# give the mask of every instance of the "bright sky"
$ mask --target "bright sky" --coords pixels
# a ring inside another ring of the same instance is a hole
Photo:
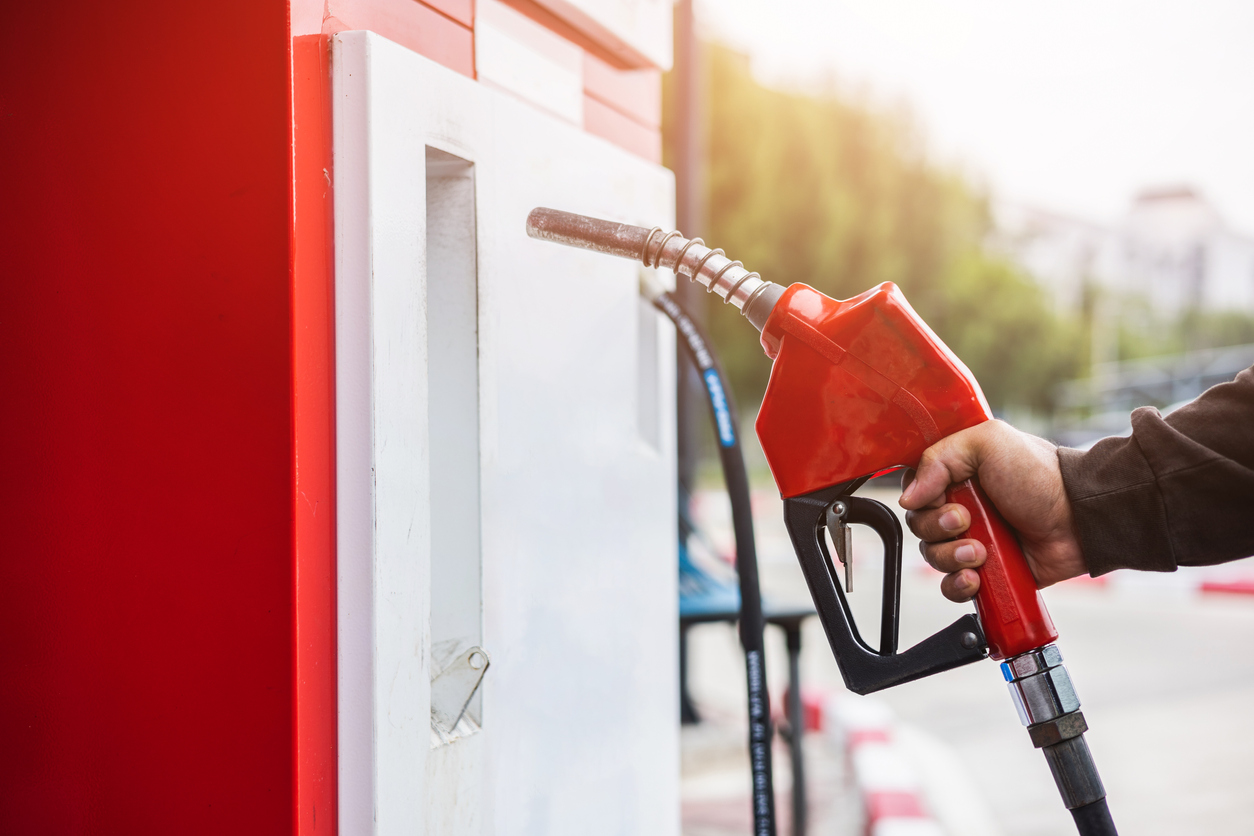
[[[879,101],[907,101],[939,155],[983,176],[999,196],[1099,221],[1117,220],[1135,193],[1149,186],[1189,184],[1202,190],[1234,229],[1254,235],[1254,2],[1247,0],[807,0],[697,0],[702,27],[753,55],[755,72],[765,81],[835,74],[843,86],[867,88]]]

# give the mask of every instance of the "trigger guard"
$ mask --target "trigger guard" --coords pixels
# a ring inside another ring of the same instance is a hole
[[[845,518],[846,524],[859,524],[868,526],[879,536],[884,552],[884,565],[880,634],[880,655],[890,655],[896,653],[898,647],[903,533],[897,517],[882,503],[866,498],[854,496],[845,496],[840,499],[848,509]]]
[[[881,503],[866,498],[848,496],[863,480],[859,480],[784,500],[785,521],[812,598],[847,687],[856,693],[867,694],[986,658],[987,642],[976,616],[968,613],[947,627],[903,652],[895,652],[900,617],[901,527],[894,513]],[[883,607],[881,614],[881,650],[875,651],[860,637],[844,592],[835,577],[835,570],[822,539],[827,508],[838,499],[848,504],[846,522],[867,525],[878,533],[885,548]]]

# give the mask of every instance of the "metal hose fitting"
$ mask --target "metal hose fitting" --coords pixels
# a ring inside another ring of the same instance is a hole
[[[1065,805],[1072,813],[1082,836],[1111,836],[1116,833],[1105,799],[1106,793],[1083,734],[1089,728],[1080,709],[1080,703],[1058,647],[1052,644],[1005,660],[1001,668],[1022,723],[1027,727],[1034,746],[1042,749]]]
[[[650,229],[607,221],[547,208],[536,208],[528,215],[527,232],[530,237],[640,261],[645,267],[670,269],[678,276],[682,275],[699,283],[739,310],[760,330],[784,289],[744,268],[742,262],[729,260],[721,249],[709,249],[700,238],[686,239],[676,231],[666,231],[659,227]]]

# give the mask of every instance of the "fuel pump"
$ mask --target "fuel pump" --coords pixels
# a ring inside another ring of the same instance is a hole
[[[755,427],[784,504],[785,523],[819,616],[847,687],[858,694],[870,693],[990,657],[999,663],[1018,713],[1035,747],[1042,748],[1063,800],[1082,836],[1109,836],[1116,833],[1099,776],[1083,735],[1088,728],[1056,642],[1058,636],[1015,536],[974,479],[950,487],[946,499],[966,506],[972,521],[966,536],[982,542],[988,554],[972,613],[911,648],[898,650],[902,531],[896,515],[882,503],[854,494],[870,477],[898,468],[915,466],[928,445],[993,417],[975,378],[913,310],[897,287],[888,281],[848,300],[834,300],[801,283],[785,288],[765,280],[719,250],[674,232],[615,223],[540,207],[529,215],[526,228],[531,237],[627,258],[692,279],[737,308],[761,334],[761,345],[774,364]],[[872,647],[860,636],[848,603],[853,556],[848,525],[870,526],[883,543],[884,566],[879,647]],[[844,567],[844,588],[830,551]]]

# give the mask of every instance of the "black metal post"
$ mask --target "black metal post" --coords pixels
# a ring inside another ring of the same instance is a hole
[[[679,673],[680,687],[680,712],[682,725],[692,725],[700,722],[701,718],[692,700],[688,686],[688,634],[689,626],[681,621],[679,632],[679,655],[680,669]]]
[[[671,122],[674,127],[674,171],[676,179],[677,227],[689,238],[699,235],[703,224],[700,114],[700,47],[697,39],[692,0],[679,0],[675,6],[675,44],[674,95]],[[693,488],[699,458],[706,407],[702,381],[696,369],[682,358],[683,347],[679,347],[677,358],[678,479],[682,488],[690,494]],[[707,321],[707,303],[705,290],[694,282],[679,281],[674,293],[679,304],[702,329]]]

